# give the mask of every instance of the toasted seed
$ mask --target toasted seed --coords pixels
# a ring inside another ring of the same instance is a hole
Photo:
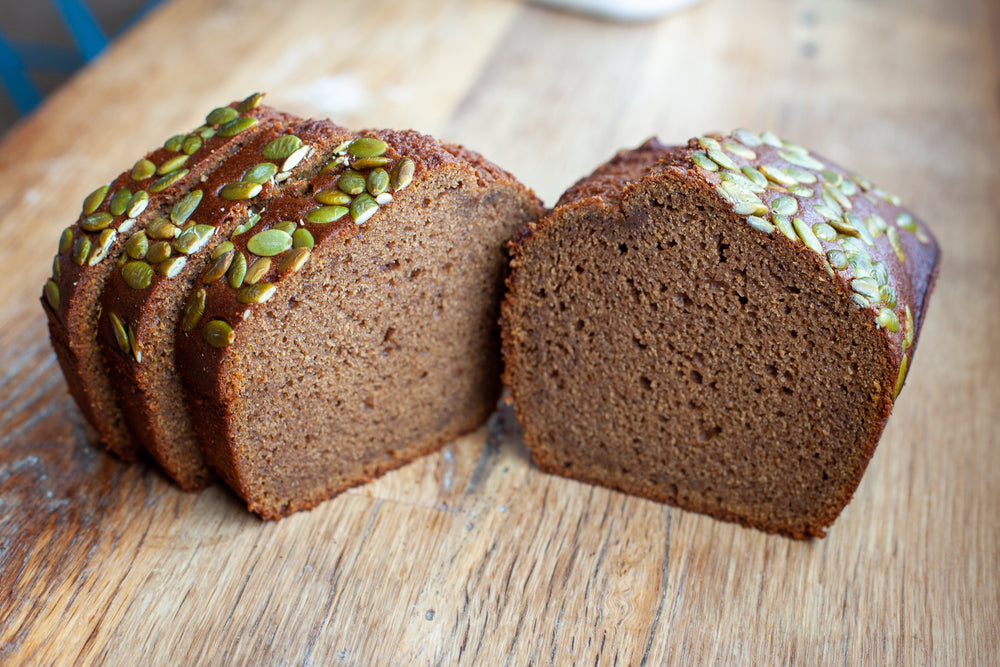
[[[795,218],[791,221],[798,236],[806,246],[818,254],[822,255],[823,251],[822,247],[812,229],[800,218]]]
[[[213,127],[209,126],[203,128],[198,131],[199,136],[206,141],[216,135],[218,131]]]
[[[247,263],[246,256],[240,251],[236,251],[232,262],[227,274],[227,282],[233,289],[237,289],[243,284],[247,268]]]
[[[712,149],[707,151],[707,156],[721,167],[735,171],[739,171],[739,166],[726,154],[720,149]]]
[[[148,159],[142,158],[135,163],[130,173],[131,179],[137,181],[146,179],[154,175],[156,171],[156,167],[154,163]]]
[[[72,258],[75,263],[81,266],[85,264],[91,248],[91,241],[86,235],[82,235],[77,238],[72,250]]]
[[[332,222],[339,219],[349,212],[348,208],[344,206],[320,206],[309,211],[305,216],[306,221],[317,224],[323,224]]]
[[[872,189],[872,193],[876,196],[896,206],[900,206],[901,202],[900,197],[888,192],[881,188],[877,187]]]
[[[808,185],[814,184],[818,181],[818,177],[813,172],[795,167],[780,167],[781,171],[787,175],[795,179],[797,183]]]
[[[181,149],[185,135],[181,134],[177,134],[170,137],[164,144],[164,148],[175,153]]]
[[[414,176],[416,166],[414,161],[407,157],[405,157],[396,162],[391,172],[391,185],[394,192],[404,189],[411,183]]]
[[[383,168],[377,168],[369,173],[366,183],[366,189],[373,197],[382,194],[388,189],[389,183],[389,175]]]
[[[208,270],[202,275],[202,284],[209,284],[222,278],[231,266],[235,254],[235,250],[230,250],[215,259],[215,260]]]
[[[785,187],[794,185],[797,183],[796,179],[780,170],[779,168],[768,165],[762,165],[759,169],[767,178],[776,183]]]
[[[298,226],[296,222],[288,220],[284,220],[286,221],[281,221],[272,225],[271,229],[275,229],[286,232],[287,234],[292,235]]]
[[[771,202],[771,209],[778,214],[790,216],[795,214],[798,210],[798,202],[794,197],[788,196],[781,196]]]
[[[52,276],[54,280],[58,281],[61,276],[61,263],[60,258],[57,254],[53,259],[52,268]]]
[[[789,239],[795,241],[799,240],[791,221],[788,217],[780,214],[772,214],[771,220],[779,230]]]
[[[245,113],[251,111],[259,106],[264,95],[263,93],[257,92],[252,94],[239,103],[236,108],[238,112]]]
[[[210,346],[217,348],[224,348],[231,344],[235,338],[235,333],[231,327],[224,321],[217,319],[213,319],[206,324],[202,329],[202,333],[203,337]]]
[[[356,158],[368,158],[380,156],[386,151],[388,147],[386,143],[374,137],[360,137],[349,144],[347,151],[350,155]]]
[[[142,361],[142,352],[138,344],[137,338],[133,328],[130,323],[127,327],[127,339],[132,352],[133,357],[138,364]]]
[[[94,266],[104,259],[107,255],[117,235],[117,230],[109,228],[102,231],[93,245],[88,257],[87,262],[89,266]]]
[[[894,386],[893,395],[894,400],[899,394],[904,383],[907,372],[908,364],[908,355],[904,353],[902,357],[896,382]]]
[[[71,227],[66,227],[60,235],[58,250],[59,254],[65,254],[71,250],[73,242],[73,231]]]
[[[60,305],[60,294],[58,285],[54,280],[48,279],[44,285],[43,291],[47,302],[54,310],[58,310]]]
[[[844,213],[843,220],[856,230],[859,237],[869,246],[874,246],[875,242],[874,238],[862,219],[854,213]]]
[[[144,259],[148,251],[148,240],[146,231],[140,230],[130,236],[125,245],[126,254],[133,259]]]
[[[270,270],[271,264],[270,258],[266,257],[257,257],[249,266],[246,270],[244,281],[247,284],[252,285],[258,283],[266,274]]]
[[[785,161],[803,168],[814,170],[819,170],[824,168],[823,164],[805,152],[783,151],[778,151],[778,155]]]
[[[135,218],[143,212],[148,205],[149,199],[148,193],[142,189],[132,194],[125,208],[128,218]]]
[[[242,223],[241,223],[234,228],[230,235],[230,238],[234,238],[244,233],[254,227],[260,221],[260,214],[255,212],[252,216]]]
[[[314,238],[310,231],[304,228],[298,228],[292,233],[293,248],[302,247],[310,249],[314,248]]]
[[[165,260],[158,265],[157,269],[162,276],[166,278],[173,278],[180,274],[186,264],[187,258],[183,256],[174,256]]]
[[[234,244],[230,241],[225,241],[220,244],[211,252],[210,257],[213,260],[215,260],[231,250],[234,250]]]
[[[294,247],[282,255],[279,261],[278,270],[282,272],[291,271],[298,271],[305,263],[310,258],[311,250],[305,247]]]
[[[131,193],[127,188],[123,188],[116,191],[112,196],[109,202],[109,212],[114,216],[120,215],[124,213],[131,198]]]
[[[772,233],[775,229],[775,226],[763,218],[755,215],[746,216],[746,222],[755,230],[768,234]]]
[[[214,233],[216,227],[209,225],[195,224],[182,233],[173,243],[174,249],[181,253],[189,255],[196,252],[205,246]]]
[[[92,192],[84,199],[82,207],[83,215],[88,216],[95,212],[97,209],[103,202],[109,190],[109,185],[103,185]]]
[[[220,190],[219,195],[221,198],[232,201],[245,200],[251,199],[259,194],[262,189],[262,184],[254,182],[245,182],[241,181],[227,184]]]
[[[181,169],[165,175],[156,180],[149,188],[149,192],[156,193],[161,192],[175,183],[180,180],[190,172],[186,169]]]
[[[742,174],[752,182],[757,187],[760,192],[767,188],[768,184],[768,180],[764,174],[752,166],[747,165],[741,168]]]
[[[789,193],[802,198],[809,198],[814,195],[814,191],[808,187],[796,183],[787,187]]]
[[[817,238],[823,241],[830,242],[835,242],[837,239],[837,233],[835,229],[826,223],[819,222],[813,225],[812,229]]]
[[[129,287],[139,290],[149,287],[152,281],[153,275],[153,269],[146,261],[134,260],[126,263],[122,268],[121,274],[125,282]]]
[[[899,260],[901,263],[905,262],[905,257],[898,232],[895,227],[887,227],[886,234],[888,239]]]
[[[195,327],[204,313],[206,298],[206,292],[204,288],[198,288],[192,292],[187,301],[183,310],[181,326],[184,331],[190,331]]]
[[[856,304],[863,309],[871,307],[871,303],[863,296],[859,294],[855,293],[851,295],[853,299]]]
[[[831,265],[836,269],[841,270],[846,268],[848,264],[848,259],[846,254],[840,250],[834,249],[827,252],[827,257]]]
[[[301,139],[294,135],[284,135],[274,139],[267,144],[262,151],[263,157],[269,160],[284,160],[301,147],[303,143]]]
[[[262,185],[266,183],[276,174],[278,170],[277,166],[269,162],[262,162],[249,169],[242,178],[243,182],[257,183]]]
[[[189,158],[189,155],[185,155],[181,155],[175,156],[167,160],[159,166],[157,173],[160,175],[164,175],[169,174],[183,167]]]
[[[872,183],[867,179],[860,175],[855,173],[851,173],[850,177],[862,190],[866,191],[872,188]]]
[[[270,229],[258,233],[249,239],[247,246],[248,250],[256,255],[263,257],[270,257],[278,254],[290,248],[292,244],[292,240],[291,235],[284,231],[276,229]]]
[[[149,246],[145,259],[151,264],[158,264],[169,258],[172,253],[172,248],[170,243],[166,241],[158,241]]]
[[[389,192],[384,192],[375,197],[375,202],[381,206],[389,203],[393,201],[393,197]]]
[[[176,238],[180,233],[180,229],[175,225],[171,223],[165,218],[158,218],[147,226],[145,233],[151,238],[158,239],[169,239]]]
[[[275,285],[265,282],[247,286],[242,288],[238,295],[239,302],[244,304],[261,303],[265,302],[272,297],[276,290]]]
[[[351,196],[340,190],[327,189],[321,190],[315,193],[314,198],[319,203],[326,205],[348,206],[351,201]]]
[[[282,164],[280,171],[283,173],[289,172],[293,169],[312,152],[312,147],[308,145],[303,145],[286,158]]]
[[[365,224],[378,210],[378,205],[372,197],[366,193],[356,196],[350,207],[350,213],[352,218],[357,225]]]
[[[720,179],[724,185],[734,185],[741,189],[751,193],[763,193],[766,189],[766,178],[764,184],[760,185],[740,172],[725,171],[720,173]]]
[[[218,134],[223,137],[233,137],[258,124],[258,119],[253,117],[239,117],[224,123],[219,127]]]
[[[844,195],[839,188],[835,187],[828,183],[824,183],[824,198],[827,193],[840,207],[846,210],[852,210],[853,205],[849,198]]]
[[[113,219],[112,213],[104,212],[97,212],[83,218],[79,224],[82,229],[89,232],[95,232],[103,230],[109,226]]]
[[[114,337],[120,350],[124,353],[129,353],[130,349],[130,343],[128,334],[122,320],[113,312],[109,312],[109,320],[111,324]]]
[[[856,277],[871,277],[873,272],[872,264],[870,258],[866,252],[848,253],[848,264],[853,271]]]
[[[866,277],[852,279],[850,285],[853,290],[876,304],[880,301],[879,287],[873,278]]]
[[[760,137],[751,131],[741,128],[737,128],[733,133],[734,137],[745,145],[752,147],[758,146],[762,144]]]
[[[203,141],[199,135],[193,134],[186,137],[182,145],[182,152],[187,155],[191,155],[201,148]]]
[[[130,217],[124,220],[119,224],[118,228],[118,232],[124,234],[130,231],[135,224],[137,219]]]
[[[913,343],[915,335],[914,320],[910,307],[907,303],[904,307],[905,315],[905,323],[903,343],[903,349],[909,348]]]
[[[730,153],[747,160],[755,160],[757,156],[755,152],[749,148],[739,143],[728,142],[723,144],[722,148]]]
[[[385,156],[355,159],[351,164],[352,168],[357,169],[365,169],[383,167],[391,162],[389,158]]]
[[[219,125],[233,120],[237,118],[238,114],[237,110],[230,107],[220,107],[215,109],[214,109],[206,116],[205,121],[207,125]]]
[[[707,154],[701,150],[696,152],[692,153],[691,157],[693,162],[699,167],[708,171],[715,172],[719,170],[719,166],[715,162],[708,158]]]
[[[707,136],[697,137],[697,141],[706,151],[713,150],[721,150],[721,145],[715,138]]]
[[[882,301],[888,308],[894,309],[897,305],[897,294],[891,285],[886,284],[880,287],[879,293]]]
[[[880,288],[888,283],[888,269],[885,263],[877,260],[871,262],[872,268],[871,275],[876,281]]]
[[[174,204],[170,213],[170,219],[176,225],[182,225],[187,221],[199,204],[203,197],[203,191],[199,189],[188,193]]]

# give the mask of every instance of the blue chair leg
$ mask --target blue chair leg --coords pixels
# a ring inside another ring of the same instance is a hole
[[[100,53],[107,44],[107,39],[103,31],[86,5],[80,0],[52,0],[53,4],[62,17],[70,33],[76,42],[84,61],[89,61]]]
[[[0,79],[19,113],[23,115],[31,111],[41,101],[41,97],[36,87],[28,77],[21,59],[9,44],[4,35],[0,32]]]

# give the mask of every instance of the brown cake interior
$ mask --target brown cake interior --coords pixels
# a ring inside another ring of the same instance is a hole
[[[802,252],[783,238],[766,238],[729,211],[707,189],[682,181],[646,181],[627,190],[621,202],[596,199],[559,210],[522,246],[513,297],[506,305],[508,374],[518,377],[517,407],[534,457],[542,468],[765,529],[799,537],[822,535],[855,490],[889,411],[892,379],[886,371],[887,344],[837,281],[828,276],[818,258]]]

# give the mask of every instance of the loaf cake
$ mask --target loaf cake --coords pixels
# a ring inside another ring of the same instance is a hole
[[[540,204],[528,188],[472,151],[410,131],[350,131],[327,121],[304,120],[266,108],[255,94],[241,102],[213,110],[195,131],[176,136],[85,201],[80,219],[62,234],[54,271],[42,294],[53,342],[74,397],[111,451],[130,459],[143,449],[184,489],[201,489],[217,474],[261,516],[272,519],[313,506],[352,485],[362,483],[478,426],[492,410],[499,392],[500,361],[497,322],[505,263],[504,244],[517,227],[540,216]]]
[[[701,136],[684,146],[667,147],[654,140],[620,154],[567,191],[550,214],[518,231],[510,245],[512,260],[502,318],[505,375],[528,448],[540,469],[795,538],[821,537],[850,500],[873,453],[912,359],[939,261],[939,248],[925,225],[894,196],[865,179],[774,135],[738,130],[730,135]]]

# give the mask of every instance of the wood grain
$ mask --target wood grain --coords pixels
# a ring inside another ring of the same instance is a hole
[[[824,664],[994,664],[1000,651],[1000,351],[1000,287],[995,272],[1000,240],[1000,118],[997,8],[987,0],[763,1],[713,0],[663,21],[633,25],[607,23],[512,2],[464,2],[266,3],[249,0],[173,0],[127,34],[0,142],[0,265],[5,269],[0,308],[0,663],[7,664]],[[167,135],[197,125],[207,109],[259,89],[277,106],[306,115],[328,115],[349,126],[413,127],[475,148],[518,175],[550,203],[568,186],[618,149],[654,135],[675,142],[710,129],[770,128],[883,183],[931,221],[945,256],[915,363],[884,437],[856,496],[824,540],[801,543],[763,534],[624,495],[541,474],[530,462],[509,412],[441,451],[310,511],[273,524],[258,521],[221,487],[185,495],[147,464],[123,465],[94,448],[54,361],[37,301],[60,230],[74,218],[80,199]]]

